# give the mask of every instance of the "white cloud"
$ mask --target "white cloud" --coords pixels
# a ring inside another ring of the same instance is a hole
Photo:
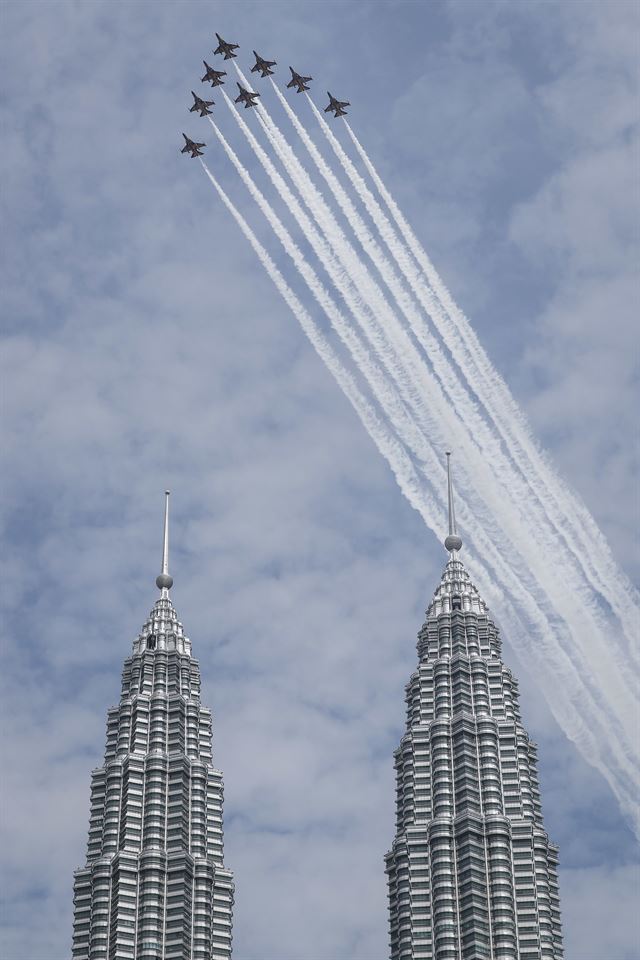
[[[227,859],[237,881],[237,960],[376,960],[386,954],[386,907],[382,857],[393,835],[393,751],[404,722],[403,685],[415,665],[414,638],[442,561],[442,552],[419,526],[361,428],[210,191],[199,169],[177,153],[180,130],[198,130],[184,105],[214,28],[287,62],[346,87],[357,125],[450,281],[539,425],[564,468],[630,563],[620,504],[630,513],[632,478],[627,439],[632,403],[628,259],[631,81],[622,66],[631,58],[628,4],[599,17],[587,3],[567,18],[559,5],[484,5],[350,5],[339,41],[323,7],[270,3],[227,6],[176,5],[112,4],[30,3],[6,8],[2,218],[7,230],[3,316],[11,335],[4,342],[3,552],[13,560],[3,579],[5,601],[2,882],[8,900],[0,940],[6,960],[62,960],[69,948],[72,872],[84,856],[91,768],[100,762],[106,709],[118,698],[120,665],[155,596],[162,489],[174,489],[172,551],[175,603],[202,663],[204,700],[214,708],[216,760],[226,775]],[[586,768],[560,735],[537,691],[524,683],[525,722],[542,744],[543,797],[549,830],[561,846],[568,960],[584,960],[582,945],[605,950],[609,928],[594,921],[598,883],[617,925],[609,960],[623,960],[635,946],[629,835],[600,776]],[[211,161],[234,198],[263,230],[221,157],[209,150]],[[410,72],[415,108],[403,90],[403,71]],[[592,98],[594,121],[584,133]]]

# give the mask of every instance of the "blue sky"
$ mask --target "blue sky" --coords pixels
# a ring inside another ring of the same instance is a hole
[[[8,960],[63,960],[70,948],[72,871],[85,857],[90,770],[101,762],[107,708],[118,699],[121,663],[156,596],[163,489],[172,488],[172,597],[202,666],[204,701],[215,710],[215,761],[225,774],[226,861],[236,875],[235,950],[236,960],[383,960],[387,947],[383,862],[394,828],[392,754],[404,724],[403,687],[416,662],[415,638],[445,558],[441,544],[402,498],[391,474],[195,163],[179,155],[180,130],[198,135],[206,123],[185,112],[217,31],[240,43],[245,70],[252,50],[313,75],[323,99],[326,88],[352,102],[351,123],[560,470],[586,501],[626,571],[638,582],[637,489],[638,8],[633,3],[161,3],[5,3],[2,15],[2,138],[3,508],[4,708],[0,952]],[[635,960],[640,954],[638,848],[607,785],[568,742],[505,636],[504,657],[520,677],[525,724],[540,747],[544,815],[549,833],[559,845],[567,960]],[[266,243],[270,236],[221,151],[209,145],[208,163]],[[221,128],[239,146],[233,122],[220,111]]]

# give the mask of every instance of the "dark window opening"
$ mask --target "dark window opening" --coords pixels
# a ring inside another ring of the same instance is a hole
[[[148,636],[147,641],[147,649],[152,650],[156,649],[156,639],[155,635],[152,634]]]
[[[452,596],[452,610],[461,610],[462,608],[461,596]]]

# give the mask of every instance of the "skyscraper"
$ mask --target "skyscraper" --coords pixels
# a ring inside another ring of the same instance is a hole
[[[449,534],[444,543],[450,555],[418,636],[419,665],[406,686],[407,727],[395,755],[397,791],[396,837],[385,859],[389,893],[391,960],[498,960],[559,960],[563,957],[557,873],[558,852],[544,831],[538,782],[536,747],[521,724],[517,681],[502,661],[499,633],[459,557],[462,541],[456,529],[448,453]]]
[[[106,747],[103,765],[92,772],[90,824],[86,866],[76,871],[74,879],[74,921],[72,957],[76,960],[226,960],[231,956],[233,877],[223,863],[222,774],[212,766],[212,715],[200,702],[200,671],[168,594],[173,582],[168,570],[168,496],[166,492],[162,571],[155,581],[161,593],[134,644],[132,655],[124,661],[120,704],[108,710]]]

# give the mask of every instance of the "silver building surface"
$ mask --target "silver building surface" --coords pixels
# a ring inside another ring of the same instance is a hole
[[[558,852],[544,830],[537,773],[537,751],[521,723],[517,681],[502,661],[499,633],[459,557],[462,542],[456,530],[449,469],[449,534],[444,542],[450,556],[418,637],[419,665],[406,687],[407,728],[395,755],[397,790],[396,837],[386,859],[390,912],[391,960],[559,960],[563,957],[557,872]]]
[[[200,703],[200,670],[168,594],[173,582],[168,570],[168,492],[165,509],[163,565],[156,582],[161,593],[124,663],[120,704],[108,710],[106,747],[103,765],[92,772],[90,821],[86,866],[74,874],[73,960],[227,960],[231,957],[233,878],[223,861],[223,775],[212,766],[212,713]]]

